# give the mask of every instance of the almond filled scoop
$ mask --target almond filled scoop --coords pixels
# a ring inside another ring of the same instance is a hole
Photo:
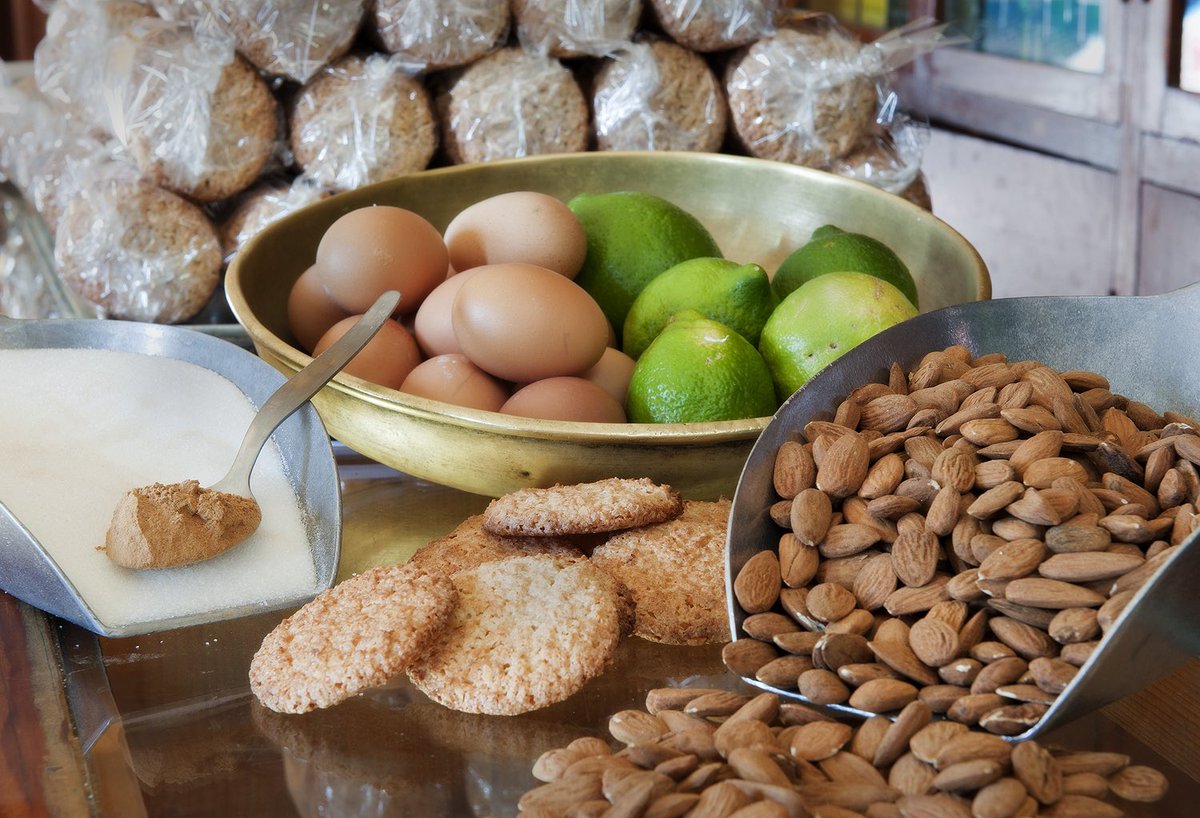
[[[194,479],[168,485],[157,483],[128,491],[118,503],[106,536],[105,551],[109,558],[123,567],[142,569],[181,566],[215,557],[247,538],[257,529],[261,521],[259,504],[252,498],[204,488]]]

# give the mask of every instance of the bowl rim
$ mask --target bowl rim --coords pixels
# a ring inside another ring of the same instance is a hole
[[[759,435],[774,415],[736,420],[686,423],[606,423],[539,419],[472,409],[399,391],[341,372],[325,386],[346,396],[419,420],[450,423],[466,430],[502,434],[512,437],[604,443],[631,442],[646,445],[670,445],[745,439]],[[798,165],[760,158],[718,153],[656,151],[589,151],[521,157],[424,169],[326,197],[302,210],[317,206],[332,209],[341,201],[371,197],[372,191],[393,187],[398,179],[451,177],[486,169],[530,165],[584,165],[617,160],[681,164],[727,164],[771,167],[777,171],[808,178],[824,185],[848,186],[896,200],[892,203],[922,221],[933,220],[972,259],[979,301],[991,299],[991,276],[979,251],[959,232],[931,212],[907,200],[862,181]],[[278,230],[291,213],[259,230],[235,255],[226,269],[224,288],[230,308],[257,348],[296,371],[313,358],[268,329],[252,311],[241,289],[241,260]]]

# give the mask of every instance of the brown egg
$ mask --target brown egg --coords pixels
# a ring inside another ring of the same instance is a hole
[[[445,229],[445,240],[453,267],[461,271],[480,265],[513,262],[536,264],[573,279],[582,267],[587,249],[586,237],[580,221],[566,205],[555,197],[535,192],[520,191],[501,194],[479,201],[460,212]]]
[[[462,352],[455,335],[452,325],[451,310],[453,302],[462,286],[475,274],[476,270],[469,270],[451,276],[437,286],[424,300],[416,313],[414,323],[414,332],[419,345],[426,356],[431,356]]]
[[[509,396],[508,389],[502,383],[474,365],[464,354],[442,354],[424,361],[415,367],[401,385],[400,390],[412,394],[461,406],[489,411],[498,411]]]
[[[342,371],[382,386],[399,389],[407,376],[421,361],[420,352],[412,335],[394,320],[387,320],[379,331]],[[346,333],[361,316],[353,315],[334,324],[319,340],[313,352],[314,356],[318,355]]]
[[[629,384],[636,362],[627,354],[610,346],[606,349],[598,362],[589,369],[582,373],[581,377],[598,385],[610,394],[623,406],[625,402]]]
[[[607,345],[608,323],[601,309],[588,293],[572,281],[546,268],[522,263],[508,263],[480,267],[462,286],[452,305],[452,323],[455,336],[463,352],[480,368],[504,380],[526,383],[554,376],[575,374],[588,369],[599,360]]]
[[[313,267],[309,267],[296,281],[290,291],[287,304],[287,312],[290,329],[304,351],[311,351],[324,333],[337,322],[349,314],[332,300]]]
[[[364,313],[384,291],[395,290],[401,293],[401,300],[397,313],[414,313],[426,295],[445,279],[449,262],[445,245],[437,229],[421,216],[405,209],[387,206],[373,206],[356,209],[337,219],[323,234],[316,253],[316,266],[321,280],[333,300],[348,312]]]
[[[530,383],[518,390],[503,405],[499,411],[506,414],[543,419],[611,423],[623,423],[627,420],[623,407],[606,391],[595,383],[579,377],[562,376],[548,378]]]

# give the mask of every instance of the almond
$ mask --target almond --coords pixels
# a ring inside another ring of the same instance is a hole
[[[1040,657],[1029,662],[1029,669],[1038,687],[1052,694],[1062,693],[1078,672],[1078,668],[1060,659],[1048,657]]]
[[[929,530],[914,534],[906,533],[898,535],[891,548],[891,563],[896,576],[906,585],[913,587],[923,586],[932,580],[941,556],[941,547],[937,536]]]
[[[803,545],[815,546],[823,540],[832,522],[833,514],[832,503],[828,495],[816,488],[804,488],[792,500],[790,516],[790,523],[793,533]]]
[[[862,405],[859,424],[862,429],[871,429],[886,433],[904,429],[910,420],[920,407],[906,394],[886,394],[875,398]]]
[[[782,583],[780,564],[776,551],[764,550],[756,553],[740,569],[733,585],[734,595],[742,609],[748,613],[758,613],[770,610],[778,599]]]
[[[897,805],[903,818],[971,818],[969,803],[945,793],[937,793],[928,795],[904,795],[897,801]]]
[[[791,743],[786,750],[791,753],[793,758],[802,758],[808,762],[819,762],[824,758],[828,758],[846,746],[854,731],[849,724],[832,721],[814,722],[797,727],[792,734]]]
[[[667,725],[659,718],[649,713],[639,710],[623,710],[610,717],[608,725],[609,733],[618,741],[627,745],[642,743],[648,743],[656,741],[669,731]]]
[[[1001,658],[989,663],[978,673],[970,689],[973,694],[993,693],[1002,686],[1014,683],[1023,676],[1028,669],[1028,663],[1020,657],[1012,656]]]
[[[936,769],[941,770],[960,762],[977,759],[990,759],[1004,765],[1009,763],[1013,746],[1000,737],[975,731],[963,731],[950,737],[937,753],[933,763]]]
[[[870,650],[874,653],[877,659],[903,676],[907,678],[922,684],[933,684],[937,682],[937,677],[933,670],[921,661],[911,647],[907,643],[896,641],[881,641],[877,640],[869,643]]]
[[[1056,430],[1046,430],[1035,434],[1019,443],[1009,457],[1008,462],[1018,473],[1022,473],[1032,463],[1045,458],[1056,457],[1062,452],[1063,432]]]
[[[1048,709],[1047,703],[1026,701],[1018,705],[1005,705],[989,711],[979,718],[979,726],[992,733],[1005,736],[1017,736],[1035,726]],[[1036,686],[1023,686],[1034,692],[1041,692]],[[1010,688],[1000,688],[1001,695]]]
[[[857,784],[876,787],[888,787],[887,781],[882,772],[868,760],[848,751],[843,751],[823,760],[818,763],[820,770],[832,781],[839,783]]]
[[[827,622],[839,619],[848,614],[856,607],[857,601],[854,595],[840,584],[829,582],[823,582],[812,587],[807,597],[807,603],[810,613],[817,619],[823,622]]]
[[[857,687],[871,680],[881,678],[900,678],[899,674],[889,667],[879,662],[863,662],[861,663],[849,663],[839,666],[836,671],[838,677],[853,687]]]
[[[722,660],[727,668],[732,672],[742,677],[754,677],[760,668],[780,656],[772,644],[751,638],[734,640],[726,644],[722,650]]]
[[[805,544],[791,531],[781,536],[778,546],[778,555],[782,582],[789,587],[800,587],[808,584],[816,574],[820,563],[820,555],[816,548]]]
[[[1039,490],[1029,487],[1018,500],[1005,507],[1006,512],[1019,520],[1035,525],[1048,526],[1055,526],[1063,521],[1063,516],[1049,499],[1043,497]]]
[[[844,703],[849,699],[850,691],[834,672],[827,669],[814,669],[801,674],[798,680],[798,689],[801,695],[810,702],[823,705]]]
[[[928,685],[921,688],[918,694],[920,700],[928,704],[933,712],[940,714],[946,714],[957,700],[970,692],[966,688],[958,685],[948,684],[940,684],[936,685]]]
[[[1062,772],[1056,759],[1035,741],[1020,742],[1013,748],[1010,761],[1015,775],[1040,804],[1047,805],[1053,804],[1062,797]]]
[[[817,643],[813,653],[813,659],[816,666],[831,670],[835,670],[843,665],[870,661],[874,657],[864,636],[853,634],[827,634]]]
[[[943,487],[949,486],[959,493],[965,493],[973,487],[975,482],[975,467],[977,459],[973,454],[961,448],[952,447],[942,451],[935,459],[931,467],[931,477]]]
[[[894,789],[905,795],[923,795],[932,793],[933,781],[937,774],[932,765],[918,758],[912,753],[906,753],[896,760],[888,772],[888,785]]]
[[[1028,796],[1027,791],[1022,783],[1015,778],[1005,777],[983,787],[975,796],[972,803],[972,813],[975,818],[1014,818]]]
[[[832,443],[822,458],[817,471],[816,486],[834,498],[844,498],[853,494],[859,489],[869,469],[869,449],[866,441],[859,433],[847,432]]]
[[[903,459],[897,454],[891,453],[878,458],[871,466],[859,489],[858,495],[869,500],[891,494],[903,479],[904,475]]]
[[[877,554],[866,561],[854,580],[852,591],[860,607],[869,611],[882,607],[888,597],[896,588],[897,576],[893,566],[893,557],[888,554]]]
[[[933,785],[936,789],[948,792],[973,792],[999,779],[1004,774],[1004,767],[996,761],[984,759],[976,759],[952,765],[939,772],[933,781]]]
[[[977,497],[966,509],[967,514],[978,519],[987,519],[1002,511],[1009,505],[1018,500],[1024,494],[1025,486],[1015,480],[1010,480],[989,488]]]
[[[756,680],[774,688],[791,689],[796,688],[799,675],[813,667],[813,662],[809,656],[786,655],[775,658],[758,668],[753,675]]]
[[[646,702],[646,710],[653,714],[657,714],[659,710],[672,710],[681,711],[693,700],[708,694],[718,694],[726,692],[719,689],[713,688],[665,687],[652,689],[647,693]]]
[[[1112,752],[1092,751],[1066,751],[1054,755],[1064,776],[1084,772],[1090,772],[1105,776],[1110,776],[1130,764],[1130,757],[1124,754]]]
[[[934,432],[940,436],[947,436],[958,433],[963,424],[972,420],[1001,417],[1001,407],[993,402],[980,402],[968,406],[964,406],[935,425]]]
[[[969,501],[964,504],[962,495],[952,486],[947,485],[939,489],[930,503],[926,516],[925,527],[931,532],[937,535],[949,535],[952,531],[958,520],[965,505],[970,505]]]
[[[1005,592],[1006,599],[1017,604],[1056,610],[1068,608],[1101,606],[1105,601],[1105,596],[1083,586],[1058,580],[1041,577],[1025,577],[1009,582]]]
[[[881,768],[889,766],[908,750],[911,739],[919,731],[930,724],[932,720],[932,710],[927,703],[917,700],[905,705],[895,720],[884,734],[871,760],[874,765]]]
[[[780,766],[766,753],[758,749],[746,747],[741,747],[733,750],[729,755],[727,761],[739,778],[750,781],[786,787],[791,785],[791,781]]]
[[[989,626],[998,639],[1027,661],[1041,656],[1054,656],[1057,652],[1057,644],[1043,631],[1007,617],[997,616],[989,620]]]
[[[1120,818],[1125,815],[1124,811],[1114,805],[1098,799],[1083,795],[1064,795],[1059,801],[1048,807],[1039,810],[1037,815],[1047,818]]]
[[[706,788],[701,793],[698,801],[693,809],[688,814],[690,818],[723,818],[751,803],[751,797],[728,781],[722,781]]]
[[[948,663],[959,654],[958,630],[946,622],[927,616],[911,625],[909,643],[912,651],[921,662],[932,667],[940,667]]]
[[[1063,477],[1083,483],[1089,480],[1090,476],[1085,468],[1076,461],[1070,458],[1059,456],[1042,458],[1029,464],[1022,473],[1022,480],[1026,486],[1042,489],[1050,487],[1055,480]]]
[[[1169,786],[1166,777],[1159,771],[1144,765],[1130,765],[1112,774],[1108,778],[1108,786],[1114,794],[1127,801],[1142,802],[1152,802],[1161,800],[1165,795]]]
[[[872,713],[884,713],[899,710],[917,698],[917,687],[904,681],[893,679],[878,679],[867,682],[850,694],[849,703],[852,707]]]
[[[930,722],[915,733],[909,741],[909,750],[920,760],[932,766],[935,762],[938,754],[944,745],[951,739],[966,732],[969,728],[965,725],[955,722],[943,720]]]
[[[949,577],[942,575],[936,575],[929,583],[918,587],[905,587],[899,588],[888,596],[884,606],[887,612],[895,616],[899,616],[927,611],[938,602],[950,599],[946,586]]]
[[[985,418],[968,421],[960,426],[959,432],[962,436],[976,446],[984,447],[1017,439],[1019,435],[1018,429],[1002,418]]]
[[[980,562],[977,578],[987,580],[1012,580],[1027,576],[1035,571],[1046,557],[1046,548],[1041,540],[1023,538],[1004,543],[989,554]]]
[[[947,711],[946,715],[949,719],[969,725],[976,725],[985,714],[1005,704],[1005,700],[996,693],[971,693],[957,699]]]
[[[1097,580],[1114,578],[1133,570],[1143,564],[1145,560],[1140,554],[1127,554],[1112,552],[1066,553],[1052,555],[1038,566],[1038,573],[1045,577],[1070,582],[1091,582]]]
[[[1070,525],[1059,525],[1047,529],[1045,533],[1045,542],[1048,549],[1056,554],[1106,551],[1112,543],[1111,536],[1107,530],[1098,526]]]
[[[773,473],[773,485],[780,498],[789,499],[794,497],[801,491],[814,485],[816,469],[811,452],[811,447],[797,441],[785,441],[776,452]]]
[[[829,559],[852,556],[866,550],[878,542],[880,538],[877,530],[866,525],[851,523],[845,523],[830,526],[818,547],[820,556]]]

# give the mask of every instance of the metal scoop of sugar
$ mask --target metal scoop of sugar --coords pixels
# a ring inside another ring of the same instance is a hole
[[[203,488],[194,480],[170,484],[157,484],[133,489],[120,499],[106,537],[105,553],[115,562],[128,568],[161,568],[189,564],[216,556],[249,537],[261,523],[261,511],[250,489],[250,477],[259,454],[273,431],[343,369],[380,329],[399,303],[400,295],[392,290],[380,296],[350,330],[271,395],[256,414],[226,475],[212,486]]]
[[[851,350],[797,391],[778,411],[756,443],[743,470],[732,507],[727,549],[727,593],[731,631],[736,639],[748,638],[741,627],[747,615],[734,598],[733,581],[747,561],[759,551],[776,548],[781,532],[769,516],[769,506],[778,498],[773,487],[774,456],[783,442],[797,439],[808,421],[832,419],[838,406],[854,388],[869,382],[887,382],[888,367],[895,361],[910,372],[926,353],[961,343],[975,355],[1002,353],[1011,361],[1039,361],[1059,371],[1088,370],[1106,376],[1113,391],[1161,411],[1173,410],[1195,418],[1200,412],[1200,378],[1197,374],[1196,327],[1200,319],[1199,283],[1163,295],[1136,297],[1028,297],[969,303],[923,314],[887,330]],[[1200,652],[1200,600],[1195,579],[1200,573],[1200,532],[1193,531],[1127,604],[1088,659],[1044,713],[1010,727],[1023,728],[1013,740],[1033,738],[1164,678]],[[780,689],[748,677],[744,681],[792,700],[806,701],[795,689]],[[864,718],[875,714],[849,706],[833,705],[830,709]]]

